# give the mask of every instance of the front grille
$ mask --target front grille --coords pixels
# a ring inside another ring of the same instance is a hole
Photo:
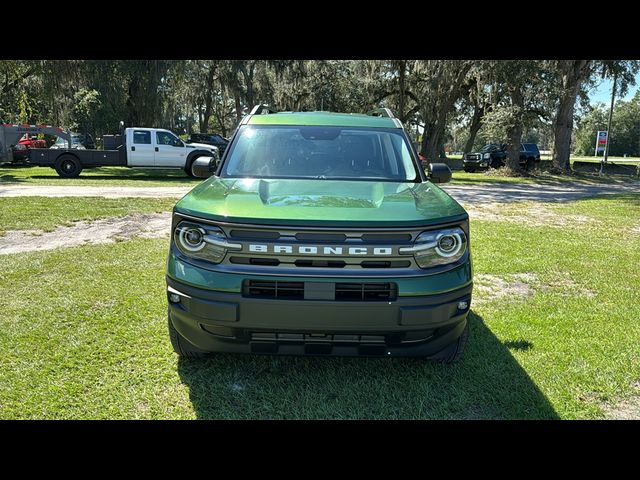
[[[253,342],[269,342],[281,344],[303,344],[328,343],[334,346],[343,345],[398,345],[416,343],[425,341],[434,336],[434,329],[429,330],[420,330],[390,334],[372,333],[365,334],[355,333],[338,333],[326,332],[322,333],[296,332],[247,332],[245,335]]]
[[[253,298],[292,300],[305,300],[305,282],[274,281],[260,280],[245,280],[243,283],[243,296]],[[330,284],[335,286],[335,294],[333,300],[338,301],[388,301],[397,299],[397,285],[394,283],[340,283]]]
[[[335,300],[342,300],[370,301],[374,300],[391,300],[396,298],[395,284],[389,283],[336,283],[336,287]]]
[[[303,268],[331,268],[344,269],[348,264],[343,260],[317,259],[296,259],[291,263],[287,263],[288,266],[293,266]],[[405,260],[379,261],[377,260],[363,260],[363,261],[352,263],[351,265],[366,269],[407,268],[411,266],[411,260]],[[264,257],[249,257],[231,256],[228,261],[233,264],[244,265],[269,266],[278,266],[283,263],[279,259]]]
[[[234,239],[243,240],[241,239],[250,240],[276,240],[280,238],[279,232],[269,231],[245,230],[233,229],[229,231],[229,236]]]
[[[407,260],[403,260],[399,261],[362,261],[360,264],[361,268],[407,268],[411,266],[411,262]]]
[[[295,260],[294,265],[297,267],[302,267],[306,268],[310,267],[321,268],[344,268],[346,264],[346,261],[336,260],[319,260],[303,259]]]
[[[397,274],[413,274],[418,268],[412,256],[399,254],[399,248],[411,246],[423,228],[398,229],[370,228],[357,229],[351,228],[338,229],[306,228],[245,225],[241,224],[231,225],[220,224],[228,238],[242,245],[240,250],[230,251],[221,263],[243,273],[249,273],[248,268],[275,275],[280,271],[289,275],[302,275],[306,271],[313,275],[325,276],[334,275],[347,276],[351,274],[364,277],[375,277],[377,272],[386,274],[394,269]],[[365,254],[359,249],[367,249]]]
[[[304,282],[269,281],[245,280],[243,288],[243,296],[248,297],[252,297],[277,299],[304,299]]]
[[[272,266],[277,266],[281,263],[279,260],[274,258],[256,257],[239,257],[233,256],[228,260],[234,264],[249,265]]]

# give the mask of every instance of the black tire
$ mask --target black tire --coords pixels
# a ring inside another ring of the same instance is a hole
[[[82,170],[82,166],[79,161],[75,156],[71,155],[62,155],[56,160],[55,169],[59,176],[63,178],[75,178],[79,176]]]
[[[430,357],[427,358],[435,363],[450,364],[457,362],[461,357],[465,348],[469,334],[469,322],[467,318],[465,327],[462,333],[458,338],[458,339],[444,349]]]
[[[169,337],[174,350],[179,356],[187,358],[205,358],[209,356],[209,352],[201,350],[194,346],[183,337],[175,328],[171,319],[170,314],[168,314],[168,323]]]
[[[476,170],[474,169],[469,169],[465,168],[464,171],[468,173],[475,173]]]

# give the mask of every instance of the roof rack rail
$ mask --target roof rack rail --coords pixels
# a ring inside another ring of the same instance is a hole
[[[255,105],[250,112],[250,115],[258,114],[262,114],[277,113],[277,110],[276,110],[269,106],[264,104],[258,104],[260,105]]]
[[[376,116],[392,118],[396,118],[392,111],[388,108],[377,108],[367,112],[367,115],[372,116]]]

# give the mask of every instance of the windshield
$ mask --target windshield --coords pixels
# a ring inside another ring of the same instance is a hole
[[[372,179],[386,181],[416,181],[418,176],[405,138],[398,129],[310,126],[256,126],[246,125],[240,129],[221,173],[222,177],[299,178],[319,178],[357,180]]]
[[[496,145],[492,144],[488,144],[481,148],[480,153],[494,152],[498,150],[498,148]]]

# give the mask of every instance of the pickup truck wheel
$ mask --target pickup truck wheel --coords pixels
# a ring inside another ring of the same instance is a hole
[[[427,358],[430,360],[437,363],[449,364],[457,362],[461,357],[467,342],[469,334],[469,322],[467,318],[465,327],[462,333],[458,339],[441,351]]]
[[[168,323],[169,337],[174,350],[179,356],[187,358],[205,358],[209,356],[208,352],[199,349],[186,340],[175,328],[171,319],[170,314],[168,314]]]
[[[71,155],[63,155],[56,160],[55,169],[59,176],[65,178],[74,178],[79,176],[82,170],[82,166],[77,158]]]

